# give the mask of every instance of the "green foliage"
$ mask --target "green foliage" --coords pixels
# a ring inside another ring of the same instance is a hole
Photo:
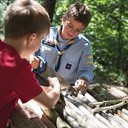
[[[90,7],[92,7],[93,17],[92,22],[89,28],[88,33],[88,37],[91,39],[93,47],[94,55],[94,60],[96,68],[96,74],[99,74],[97,73],[102,72],[102,76],[105,76],[106,78],[105,73],[111,80],[117,79],[121,81],[126,81],[124,82],[128,83],[126,76],[126,71],[124,71],[124,64],[125,66],[127,62],[125,61],[128,57],[127,56],[128,53],[126,48],[128,44],[128,38],[127,40],[128,35],[126,31],[126,30],[128,26],[128,20],[126,16],[128,12],[126,4],[128,1],[118,0],[114,1],[112,0],[108,1],[102,0],[103,1],[94,2],[96,3]],[[116,74],[117,75],[112,75],[112,74]]]
[[[8,4],[11,3],[12,0],[1,0],[0,3],[0,38],[3,38],[3,25],[5,12],[6,9]]]
[[[2,29],[3,26],[3,22],[4,12],[6,5],[5,3],[1,2],[0,5],[0,28]],[[1,30],[1,31],[2,31],[2,30]]]
[[[128,0],[79,0],[79,2],[87,3],[91,10],[92,14],[92,18],[91,22],[88,27],[83,33],[90,40],[92,44],[93,52],[94,56],[95,74],[96,76],[101,77],[101,76],[109,80],[111,80],[120,83],[128,83],[128,76],[127,78],[128,70],[128,19]],[[53,26],[57,26],[61,24],[61,18],[63,14],[67,9],[67,7],[71,4],[75,2],[78,2],[78,0],[56,0],[56,4],[55,11],[52,24]],[[2,27],[4,11],[7,5],[11,0],[2,0],[0,4],[0,31]],[[44,0],[39,0],[40,4],[44,2]]]

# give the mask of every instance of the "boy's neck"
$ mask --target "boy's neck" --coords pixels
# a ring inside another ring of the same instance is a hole
[[[62,25],[59,29],[58,34],[59,32],[60,37],[64,40],[68,40],[69,39],[65,39],[64,35],[63,37],[62,28],[63,27]]]
[[[5,39],[4,42],[6,43],[15,49],[16,49],[16,50],[21,58],[25,58],[23,55],[23,39],[14,39],[16,40],[12,39]]]

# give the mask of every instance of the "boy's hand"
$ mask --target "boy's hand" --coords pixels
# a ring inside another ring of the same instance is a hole
[[[48,77],[47,79],[49,83],[49,84],[52,88],[56,88],[54,87],[59,88],[60,88],[60,84],[58,78],[56,77]]]
[[[60,94],[61,88],[60,83],[57,77],[48,77],[47,79],[51,88],[53,88],[53,89],[56,93]]]
[[[32,54],[31,56],[30,54],[28,61],[29,59],[29,62],[31,65],[33,69],[37,69],[38,68],[40,64],[40,60],[35,56]]]
[[[88,84],[87,80],[83,78],[81,78],[77,80],[74,85],[75,85],[74,88],[80,92],[80,93],[85,94],[86,90],[87,90]]]

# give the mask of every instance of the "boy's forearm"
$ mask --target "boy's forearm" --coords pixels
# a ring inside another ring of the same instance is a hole
[[[48,93],[48,95],[50,98],[54,107],[55,103],[56,104],[60,97],[60,91],[58,90],[54,90],[54,89]]]

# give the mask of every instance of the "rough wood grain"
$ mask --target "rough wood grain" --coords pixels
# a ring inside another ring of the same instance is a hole
[[[25,108],[24,109],[19,105],[18,105],[12,114],[11,117],[12,124],[17,128],[43,128],[41,127],[46,128],[47,128],[45,124],[41,120],[35,113],[31,112],[31,116],[26,113]]]

